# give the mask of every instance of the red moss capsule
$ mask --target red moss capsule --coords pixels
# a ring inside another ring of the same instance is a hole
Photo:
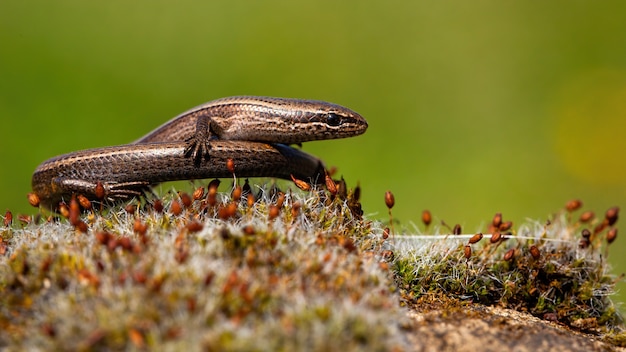
[[[133,245],[131,249],[131,252],[135,254],[141,254],[143,251],[143,247],[138,243],[133,243]],[[140,239],[143,244],[145,244],[144,242],[145,236],[141,236]]]
[[[207,196],[206,199],[207,203],[210,207],[214,207],[217,203],[217,193],[220,182],[218,179],[215,179],[210,182],[208,186]]]
[[[143,284],[146,283],[147,279],[147,276],[145,272],[141,271],[135,271],[132,275],[133,280],[137,283],[139,284]]]
[[[170,207],[170,211],[173,215],[177,216],[181,214],[182,212],[182,207],[180,203],[176,200],[173,200],[171,203]]]
[[[111,236],[109,233],[102,231],[98,231],[94,236],[97,242],[101,244],[102,245],[104,245],[108,243]]]
[[[347,197],[347,192],[348,192],[346,183],[344,179],[342,177],[341,180],[340,180],[336,183],[338,188],[338,192],[337,196],[341,199],[346,199]]]
[[[107,249],[111,252],[115,250],[117,248],[118,244],[117,238],[116,238],[112,236],[110,237],[109,238],[107,244]]]
[[[478,242],[483,238],[483,234],[481,233],[477,233],[470,238],[468,242],[470,244],[474,244]]]
[[[231,197],[234,202],[239,202],[241,198],[242,193],[242,189],[238,184],[233,190],[231,193]]]
[[[609,227],[610,226],[613,226],[616,222],[618,219],[619,207],[616,206],[611,208],[606,212],[605,217],[608,222]]]
[[[128,334],[129,339],[137,349],[144,349],[145,345],[146,345],[145,340],[142,333],[139,330],[133,328],[129,329]]]
[[[131,251],[133,247],[133,244],[130,238],[126,237],[122,237],[117,240],[119,246],[126,251]]]
[[[4,220],[4,226],[6,227],[11,225],[12,224],[13,216],[11,211],[9,210],[8,209],[5,213]]]
[[[286,197],[284,192],[278,192],[278,194],[276,202],[276,206],[280,208],[282,208],[284,204],[285,199]]]
[[[234,174],[235,172],[235,165],[234,161],[230,158],[228,159],[227,160],[227,168],[231,174]]]
[[[360,200],[361,190],[360,185],[357,184],[357,185],[354,190],[352,194],[352,199],[350,199],[354,202],[359,202]],[[344,187],[345,185],[345,180],[344,182]]]
[[[237,203],[233,202],[231,202],[227,204],[226,208],[228,212],[228,216],[231,217],[235,217],[237,214],[238,207]]]
[[[502,237],[501,233],[500,232],[496,232],[494,233],[493,233],[490,239],[490,243],[494,244],[500,241]]]
[[[27,194],[27,198],[30,205],[34,207],[38,207],[40,203],[40,199],[36,194],[31,192]]]
[[[229,213],[228,209],[224,206],[219,206],[218,211],[218,217],[222,220],[227,220],[229,217]]]
[[[590,211],[584,211],[580,216],[579,221],[583,223],[586,223],[592,220],[595,216],[594,212]]]
[[[582,237],[585,238],[590,238],[591,234],[591,232],[587,229],[583,229],[581,233]]]
[[[327,190],[333,195],[333,196],[337,194],[338,190],[337,185],[332,179],[330,175],[329,175],[327,171],[325,174],[325,182]]]
[[[462,229],[460,225],[461,224],[456,224],[453,229],[453,234],[456,235],[460,235],[462,233]]]
[[[192,199],[188,193],[184,192],[180,195],[180,198],[182,203],[185,208],[189,208],[192,204]]]
[[[603,231],[608,225],[608,220],[604,219],[602,222],[595,227],[594,228],[593,233],[596,234],[597,234]]]
[[[207,195],[206,201],[207,203],[210,207],[214,207],[217,203],[217,193],[209,192]]]
[[[270,205],[268,211],[268,217],[270,221],[276,218],[280,213],[280,209],[278,206],[274,205]]]
[[[189,256],[190,252],[188,248],[186,247],[181,247],[175,254],[175,259],[179,264],[183,264]]]
[[[32,222],[32,218],[30,215],[22,214],[18,214],[17,218],[18,218],[19,221],[25,224],[28,224]]]
[[[541,254],[540,255],[540,251],[535,245],[531,245],[529,249],[530,252],[532,256],[535,260],[539,259]]]
[[[208,286],[212,283],[214,278],[215,278],[215,273],[211,271],[209,271],[206,275],[204,281],[204,286]]]
[[[384,228],[382,235],[383,239],[387,239],[389,236],[390,230],[387,226],[386,228]]]
[[[249,181],[250,180],[246,179],[242,188],[242,196],[247,196],[247,194],[252,193],[252,190],[250,186]]]
[[[133,215],[136,211],[136,206],[133,204],[129,204],[125,206],[125,211],[129,214]]]
[[[515,249],[511,248],[504,254],[503,259],[506,261],[511,261],[514,257],[515,253]]]
[[[578,209],[582,206],[582,201],[581,201],[578,199],[573,199],[575,200],[571,200],[566,203],[566,210],[570,212],[574,211]]]
[[[385,203],[388,208],[388,209],[392,209],[395,204],[395,198],[392,192],[390,191],[386,191],[385,196]]]
[[[59,214],[65,218],[69,218],[70,210],[69,212],[69,207],[64,203],[60,203],[58,208]]]
[[[44,323],[43,325],[42,323],[41,329],[42,333],[50,337],[55,337],[56,335],[56,330],[52,324],[50,323]]]
[[[74,226],[76,229],[82,233],[87,233],[88,231],[88,225],[84,222],[81,220],[79,220]]]
[[[250,236],[254,235],[256,233],[255,229],[253,225],[246,225],[243,229],[244,234]]]
[[[199,187],[195,189],[192,195],[193,199],[195,200],[199,200],[203,198],[204,197],[204,193],[205,191],[203,187]]]
[[[295,185],[300,189],[304,191],[308,191],[311,189],[311,185],[308,183],[302,180],[297,179],[292,175],[291,174],[291,178]]]
[[[76,227],[81,220],[80,219],[80,206],[78,202],[74,196],[71,199],[70,203],[69,212],[69,220],[71,225]]]
[[[153,204],[153,206],[154,210],[158,213],[162,213],[164,209],[164,207],[162,201],[158,199],[156,199]]]
[[[218,188],[221,182],[219,179],[214,179],[209,183],[207,187],[209,193],[217,193]]]
[[[145,234],[147,231],[147,226],[144,222],[143,224],[140,218],[136,218],[133,227],[133,231],[138,234]]]
[[[464,248],[464,255],[466,259],[469,259],[471,257],[472,251],[471,247],[470,245],[466,245]]]
[[[355,252],[353,251],[357,250],[357,246],[356,245],[352,239],[348,237],[341,237],[339,243],[342,247],[350,253]]]
[[[248,207],[252,207],[253,206],[255,202],[255,198],[253,194],[252,193],[248,193],[247,198],[247,203]]]
[[[40,271],[45,273],[48,272],[53,261],[53,260],[52,256],[47,256],[42,262],[40,266]]]
[[[79,203],[82,208],[88,210],[92,208],[92,205],[88,198],[80,194],[77,197],[77,199]]]
[[[203,229],[203,225],[199,222],[197,221],[193,221],[186,225],[186,227],[189,232],[189,233],[193,233],[201,231]]]
[[[182,336],[183,330],[180,326],[173,326],[164,331],[164,336],[165,336],[167,340],[174,340],[178,339]]]
[[[424,210],[422,213],[422,222],[427,226],[429,226],[432,221],[432,216],[430,211],[428,210]]]
[[[96,198],[100,200],[104,199],[105,195],[105,189],[103,185],[99,180],[96,185],[94,193],[95,193]]]
[[[86,269],[80,269],[77,274],[78,278],[78,280],[81,284],[90,285],[97,288],[100,284],[100,280],[97,276]]]
[[[492,224],[494,228],[499,228],[502,222],[502,213],[496,213],[492,221]]]
[[[615,241],[615,240],[617,236],[617,232],[618,232],[617,228],[612,228],[608,231],[607,236],[607,242],[610,244]]]
[[[510,229],[512,227],[513,223],[512,221],[506,221],[501,224],[499,228],[499,231],[506,231]]]
[[[291,212],[292,218],[295,218],[300,214],[301,204],[299,201],[297,201],[292,204]]]
[[[193,313],[196,309],[197,305],[197,301],[194,297],[190,297],[186,299],[187,307],[187,311],[191,313]],[[143,346],[138,346],[141,347]]]

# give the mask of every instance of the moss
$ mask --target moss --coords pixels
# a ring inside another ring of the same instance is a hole
[[[464,249],[471,235],[454,236],[442,234],[397,236],[394,253],[398,259],[393,265],[397,283],[405,300],[414,305],[421,296],[450,297],[470,302],[499,306],[528,312],[542,319],[555,320],[574,329],[603,335],[606,340],[616,340],[612,337],[623,333],[623,320],[610,299],[616,280],[610,273],[604,256],[608,249],[605,239],[606,229],[596,233],[593,242],[587,245],[581,245],[579,237],[583,226],[580,222],[571,220],[571,214],[564,210],[545,224],[528,224],[519,229],[516,235],[511,233],[506,241],[493,243],[487,240],[471,245],[473,254],[468,258]],[[507,252],[515,254],[508,260],[504,259]]]
[[[235,350],[361,350],[365,344],[374,351],[404,346],[397,325],[403,318],[389,269],[380,265],[380,256],[371,250],[382,245],[377,225],[363,219],[348,206],[350,198],[341,199],[320,191],[307,193],[263,191],[261,197],[251,206],[220,193],[214,206],[208,205],[206,198],[196,199],[179,214],[155,211],[150,205],[139,205],[133,215],[125,211],[126,205],[115,206],[100,212],[83,214],[82,220],[90,225],[87,234],[76,230],[65,220],[56,221],[54,216],[40,225],[32,222],[22,227],[2,228],[3,240],[8,246],[8,252],[0,258],[0,326],[5,333],[0,334],[0,345],[21,349],[119,349],[153,347],[178,349]],[[173,193],[164,199],[165,209],[182,198]],[[279,206],[279,216],[270,218],[271,206]],[[236,211],[228,214],[221,210],[229,206]]]
[[[420,311],[439,309],[442,317],[454,317],[471,304],[496,305],[528,312],[543,319],[559,322],[579,331],[600,334],[605,340],[618,345],[624,345],[622,319],[610,299],[615,283],[601,254],[607,251],[602,229],[584,249],[576,237],[582,225],[565,212],[554,217],[549,224],[530,223],[515,230],[504,239],[490,244],[488,236],[468,248],[469,235],[452,236],[447,234],[411,235],[388,234],[381,223],[363,218],[357,190],[342,197],[320,190],[305,193],[288,191],[283,194],[273,186],[262,188],[254,204],[221,194],[190,198],[172,191],[162,199],[165,211],[158,211],[150,204],[131,203],[84,213],[80,219],[89,225],[86,233],[74,228],[65,220],[41,213],[44,220],[0,228],[4,253],[0,260],[0,345],[18,349],[140,349],[144,348],[226,350],[377,350],[408,349],[406,332],[406,305]]]

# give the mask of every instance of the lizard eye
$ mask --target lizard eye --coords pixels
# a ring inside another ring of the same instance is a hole
[[[333,112],[329,113],[328,112],[327,121],[328,125],[333,126],[337,126],[341,124],[342,120],[340,116],[335,113],[331,113]]]

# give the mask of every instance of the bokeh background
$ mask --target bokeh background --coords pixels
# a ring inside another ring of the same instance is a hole
[[[184,110],[214,98],[242,94],[308,98],[331,101],[352,108],[367,118],[371,127],[365,135],[352,139],[306,143],[303,149],[336,166],[350,184],[361,183],[364,209],[372,219],[386,219],[383,192],[391,189],[396,197],[395,218],[410,230],[423,209],[430,209],[438,220],[462,224],[469,234],[498,212],[518,224],[527,218],[543,220],[573,198],[582,198],[586,208],[602,213],[612,205],[626,207],[626,1],[309,1],[177,1],[149,0],[92,2],[33,0],[0,2],[0,208],[19,213],[35,213],[26,201],[32,171],[42,160],[79,149],[129,143]],[[626,246],[624,239],[618,239],[608,255],[617,273],[626,272],[626,257],[620,253]]]

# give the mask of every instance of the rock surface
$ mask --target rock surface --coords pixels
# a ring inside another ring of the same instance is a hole
[[[599,351],[625,351],[626,349],[614,346],[591,335],[573,331],[564,326],[537,318],[529,314],[508,309],[471,304],[463,307],[439,309],[424,311],[410,309],[407,314],[410,319],[410,323],[407,327],[408,338],[415,351],[529,351],[578,351],[582,352]]]

